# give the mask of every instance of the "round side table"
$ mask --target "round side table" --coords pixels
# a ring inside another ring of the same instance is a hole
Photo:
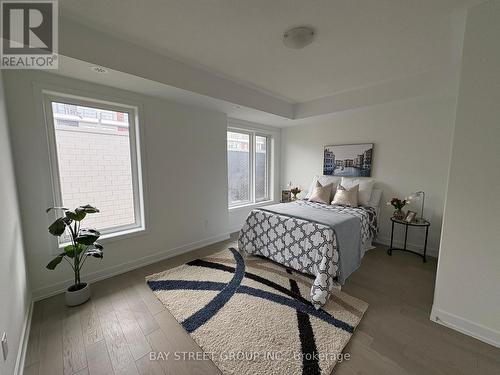
[[[391,233],[391,240],[389,249],[387,251],[388,255],[391,256],[393,251],[395,250],[409,252],[419,256],[423,258],[423,262],[426,262],[426,253],[428,234],[430,222],[426,220],[419,222],[408,222],[403,220],[399,220],[392,217],[391,220],[392,224]],[[423,251],[423,256],[421,253],[407,249],[407,243],[408,229],[410,226],[414,227],[418,227],[425,228],[426,232],[425,233],[425,239]],[[405,225],[405,233],[404,248],[397,248],[393,247],[393,240],[394,230],[395,224]]]

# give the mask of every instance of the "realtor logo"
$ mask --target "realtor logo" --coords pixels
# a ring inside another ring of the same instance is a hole
[[[1,30],[0,63],[0,68],[5,69],[58,69],[57,55],[58,51],[58,8],[57,0],[39,1],[20,1],[1,1],[1,16],[2,26]]]

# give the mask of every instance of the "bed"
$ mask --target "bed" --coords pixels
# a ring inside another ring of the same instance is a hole
[[[263,256],[297,271],[314,276],[314,280],[310,294],[311,302],[317,309],[326,303],[333,288],[344,284],[347,277],[359,267],[365,251],[371,247],[371,243],[377,234],[377,208],[368,206],[350,207],[315,203],[304,199],[288,203],[283,203],[262,207],[251,211],[239,233],[238,245],[240,250],[250,254]]]

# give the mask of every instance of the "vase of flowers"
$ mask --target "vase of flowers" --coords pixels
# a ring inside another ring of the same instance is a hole
[[[400,199],[396,197],[392,198],[390,202],[387,202],[387,205],[392,205],[395,209],[394,213],[393,214],[393,218],[397,219],[398,220],[403,220],[405,216],[405,214],[402,210],[403,207],[410,202],[410,198]]]
[[[297,200],[297,195],[302,191],[299,187],[295,187],[290,190],[293,195],[293,200]]]

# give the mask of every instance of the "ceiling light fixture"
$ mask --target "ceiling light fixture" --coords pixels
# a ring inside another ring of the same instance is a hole
[[[301,26],[299,27],[295,27],[288,30],[283,34],[283,41],[284,45],[290,48],[295,49],[299,49],[303,48],[313,42],[315,35],[315,31],[312,27],[306,26]]]
[[[98,66],[92,66],[94,67],[89,68],[93,71],[97,73],[108,73],[108,70],[102,67]]]

